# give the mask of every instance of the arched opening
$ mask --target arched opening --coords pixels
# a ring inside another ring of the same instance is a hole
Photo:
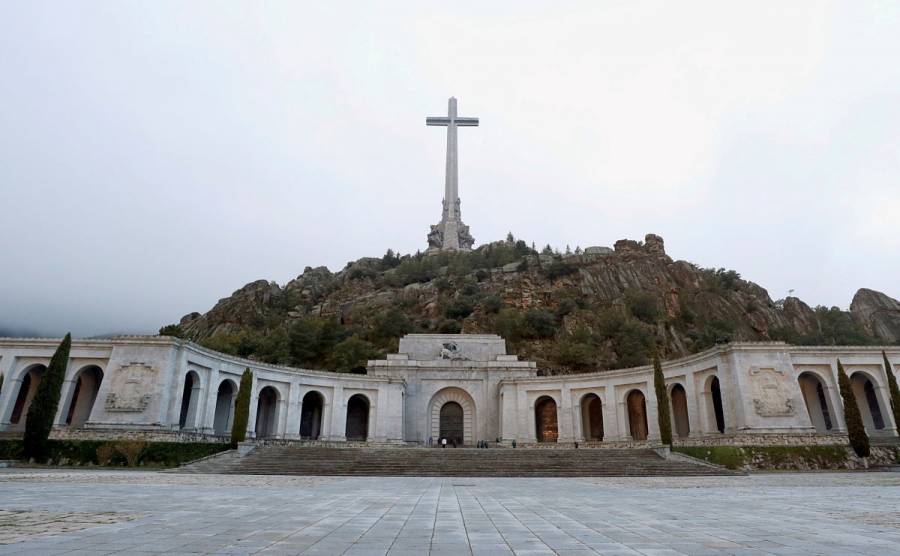
[[[648,439],[648,428],[646,406],[645,396],[640,390],[632,390],[628,395],[626,401],[627,406],[630,432],[632,439],[636,441],[643,441]]]
[[[346,436],[347,440],[367,440],[368,432],[369,411],[370,405],[368,399],[361,394],[354,394],[348,401],[347,405]]]
[[[200,379],[196,372],[190,370],[185,378],[179,417],[179,428],[183,429],[193,427],[199,399]]]
[[[440,442],[440,438],[447,438],[450,445],[453,437],[458,445],[475,445],[477,439],[475,435],[475,414],[476,410],[474,400],[468,392],[458,387],[448,387],[440,390],[433,395],[428,406],[428,416],[430,420],[430,425],[427,429],[427,438],[422,438],[423,442],[429,438],[434,442]],[[458,414],[459,423],[456,424]]]
[[[217,393],[213,427],[215,435],[224,435],[229,434],[233,420],[233,415],[236,391],[236,387],[233,381],[226,379],[220,383]]]
[[[535,406],[535,414],[536,436],[538,442],[557,442],[558,438],[558,428],[557,405],[554,399],[548,396],[543,396],[536,401]]]
[[[680,384],[676,384],[672,387],[670,396],[671,404],[672,420],[676,435],[680,438],[687,438],[690,432],[690,428],[688,412],[688,407],[685,388]]]
[[[822,380],[816,375],[810,372],[804,372],[799,375],[798,381],[811,423],[819,434],[824,434],[832,430],[833,424],[829,405]]]
[[[602,402],[596,394],[591,393],[583,397],[581,402],[582,420],[582,435],[585,441],[602,441],[604,433],[603,428]]]
[[[276,435],[277,415],[278,393],[276,389],[271,386],[265,386],[259,393],[258,397],[257,414],[255,428],[256,438],[268,438]]]
[[[315,391],[309,391],[303,398],[301,404],[301,419],[299,433],[300,437],[304,439],[317,440],[321,434],[324,399],[322,395]]]
[[[864,425],[867,431],[872,432],[878,430],[883,430],[885,426],[882,410],[873,380],[863,372],[857,372],[852,375],[851,380],[851,384],[856,402],[863,419]]]
[[[458,403],[453,401],[443,404],[440,410],[440,416],[439,435],[441,439],[447,439],[448,444],[455,446],[461,446],[464,442],[464,427],[463,420],[464,414],[462,406]]]
[[[43,365],[34,365],[25,372],[19,386],[19,390],[17,394],[10,419],[10,423],[14,425],[20,424],[24,425],[25,419],[29,407],[47,367]]]
[[[89,420],[92,409],[96,400],[103,377],[103,372],[98,366],[92,365],[83,369],[78,373],[74,388],[68,408],[65,424],[73,428],[81,428]]]
[[[708,417],[710,424],[715,426],[715,431],[721,433],[725,433],[725,423],[721,389],[718,377],[712,376],[708,382]]]

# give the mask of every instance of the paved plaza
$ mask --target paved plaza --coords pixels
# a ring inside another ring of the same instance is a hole
[[[640,554],[657,556],[680,554],[800,555],[813,554],[900,554],[900,473],[828,473],[756,475],[746,477],[571,479],[324,478],[205,475],[115,471],[36,471],[16,469],[0,472],[0,554],[257,554],[419,555],[424,554]]]

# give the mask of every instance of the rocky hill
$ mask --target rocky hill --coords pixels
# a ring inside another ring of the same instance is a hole
[[[859,344],[900,342],[900,302],[881,293],[863,288],[855,295],[849,312],[823,307],[811,308],[798,298],[772,300],[765,289],[726,269],[706,269],[667,257],[662,237],[650,234],[641,242],[620,239],[612,248],[594,247],[560,255],[547,248],[540,252],[511,237],[467,253],[398,256],[389,251],[383,258],[363,258],[332,274],[326,267],[309,268],[284,286],[265,280],[254,281],[221,300],[207,314],[192,313],[160,331],[191,338],[212,348],[261,360],[307,367],[362,371],[365,360],[396,349],[397,337],[409,332],[501,333],[521,357],[537,360],[544,373],[561,373],[624,367],[645,363],[651,349],[657,344],[665,357],[676,357],[731,340],[781,340],[801,344]]]

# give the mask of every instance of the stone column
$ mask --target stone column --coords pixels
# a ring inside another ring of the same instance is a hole
[[[702,436],[702,428],[700,416],[700,408],[696,393],[696,385],[693,371],[686,373],[685,380],[685,394],[688,416],[689,433],[688,438],[692,438],[696,436]]]
[[[560,393],[560,402],[557,419],[559,428],[558,442],[575,442],[575,433],[573,429],[572,414],[571,391],[567,385],[563,384]]]
[[[334,386],[334,397],[332,409],[332,414],[329,440],[336,441],[346,441],[346,402],[344,399],[343,386],[339,383]]]
[[[61,387],[61,393],[56,415],[54,421],[55,426],[63,427],[66,426],[66,419],[70,406],[78,400],[72,398],[77,381],[71,377],[67,373],[67,377],[64,381]]]
[[[215,368],[210,371],[206,391],[205,402],[203,406],[202,417],[197,426],[198,432],[205,434],[215,434],[214,428],[215,412],[218,399],[219,377],[219,370]]]
[[[291,439],[299,438],[300,424],[302,409],[302,398],[305,393],[300,385],[293,381],[289,386],[288,392],[290,402],[287,407],[287,414],[284,434],[284,438]]]
[[[617,416],[616,419],[619,431],[618,438],[623,441],[632,441],[629,424],[627,417],[627,408],[625,398],[616,401]]]

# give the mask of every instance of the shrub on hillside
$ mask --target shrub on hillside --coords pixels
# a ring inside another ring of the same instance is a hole
[[[557,329],[557,323],[554,315],[545,309],[532,308],[527,311],[524,316],[524,322],[527,337],[546,338],[554,336]]]
[[[355,335],[347,338],[335,345],[332,351],[330,359],[332,368],[339,372],[354,372],[365,373],[365,366],[368,360],[373,359],[377,356],[377,352],[372,344]]]

